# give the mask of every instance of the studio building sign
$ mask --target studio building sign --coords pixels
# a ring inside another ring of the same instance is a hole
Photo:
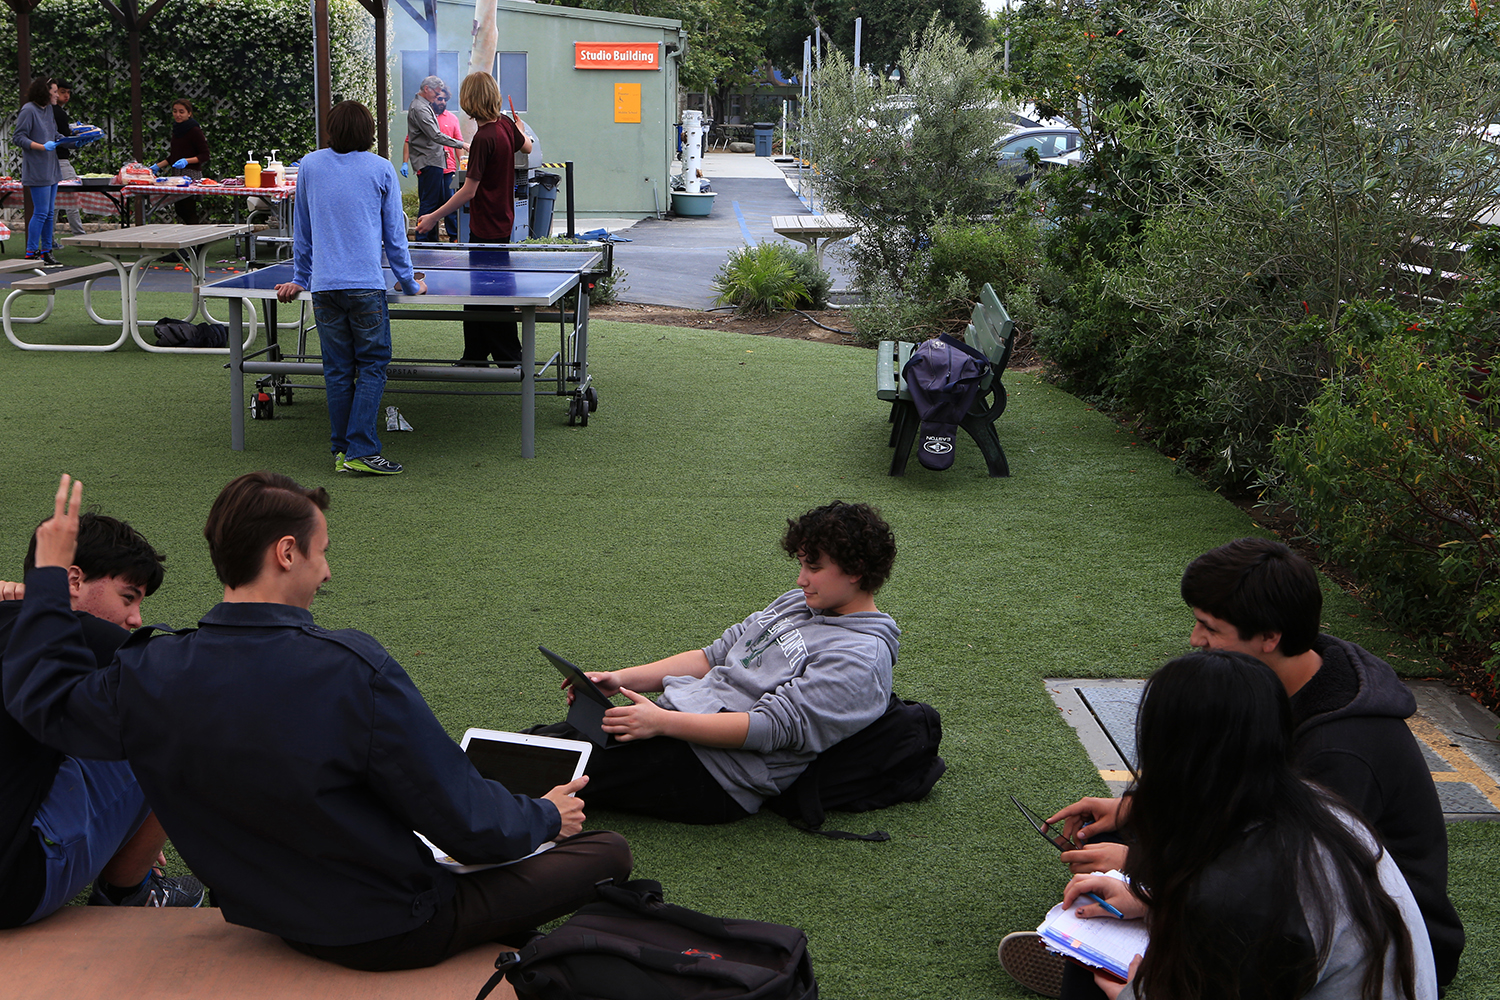
[[[660,69],[660,43],[651,43],[575,42],[575,69],[636,70],[654,71]]]

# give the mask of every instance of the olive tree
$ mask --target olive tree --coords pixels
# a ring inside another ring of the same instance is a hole
[[[817,193],[830,210],[845,213],[860,228],[853,254],[861,284],[883,283],[898,292],[907,290],[915,276],[913,265],[935,222],[945,218],[970,218],[992,211],[1006,189],[1014,190],[1014,178],[1000,173],[995,146],[1007,127],[1009,107],[998,90],[999,69],[992,46],[970,49],[952,27],[934,19],[900,54],[903,75],[898,83],[855,71],[841,52],[831,52],[813,80],[813,95],[804,125],[809,144]]]
[[[1500,148],[1481,138],[1485,126],[1500,119],[1500,66],[1495,45],[1477,26],[1469,6],[1452,0],[1195,0],[1123,14],[1125,32],[1141,46],[1140,97],[1100,109],[1098,129],[1124,148],[1151,156],[1153,170],[1120,180],[1122,194],[1154,215],[1158,237],[1149,243],[1152,254],[1113,287],[1127,299],[1183,323],[1214,316],[1241,325],[1259,323],[1267,310],[1324,316],[1336,325],[1341,302],[1397,290],[1420,300],[1434,284],[1417,265],[1463,237],[1475,219],[1500,201]]]

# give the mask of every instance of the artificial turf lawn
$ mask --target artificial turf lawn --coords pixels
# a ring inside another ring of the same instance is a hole
[[[18,573],[27,533],[49,510],[60,471],[83,479],[87,501],[130,520],[168,554],[167,584],[146,605],[146,619],[187,626],[220,597],[200,532],[212,497],[235,474],[268,467],[331,490],[332,579],[313,609],[322,625],[368,630],[405,666],[453,735],[472,725],[511,729],[562,717],[556,674],[534,650],[542,642],[593,670],[624,666],[700,645],[793,585],[794,565],[776,546],[785,518],[834,498],[877,504],[894,527],[901,553],[878,602],[903,628],[896,690],[942,711],[949,771],[926,801],[867,815],[833,815],[831,826],[891,832],[889,844],[826,841],[796,831],[774,814],[719,828],[686,827],[594,811],[588,826],[619,829],[634,847],[638,875],[663,881],[669,900],[716,914],[787,922],[806,928],[825,997],[1028,997],[997,966],[994,946],[1006,931],[1033,928],[1065,882],[1065,871],[1004,800],[1007,792],[1046,810],[1105,787],[1041,685],[1045,676],[1142,676],[1184,648],[1191,620],[1176,591],[1182,566],[1199,552],[1255,529],[1245,515],[1084,404],[1022,372],[1006,375],[1012,399],[998,426],[1014,475],[991,480],[973,443],[961,435],[954,469],[889,478],[886,411],[873,397],[874,354],[852,348],[706,331],[595,323],[590,351],[602,403],[587,428],[566,427],[563,400],[539,398],[535,460],[520,460],[517,400],[388,394],[417,430],[381,438],[408,473],[388,480],[332,474],[321,392],[303,391],[271,421],[247,422],[247,451],[229,451],[227,385],[221,357],[151,356],[131,346],[103,355],[25,353],[0,343],[0,422],[4,443],[0,535]],[[1453,895],[1470,933],[1454,1000],[1493,995],[1499,826],[1467,823],[1452,827]],[[1402,673],[1429,675],[1437,665],[1379,630],[1368,613],[1329,585],[1328,629],[1387,654]],[[456,356],[457,325],[396,324],[397,355]],[[54,319],[22,336],[91,339],[77,292],[63,292]],[[179,310],[181,297],[145,296],[143,317]]]

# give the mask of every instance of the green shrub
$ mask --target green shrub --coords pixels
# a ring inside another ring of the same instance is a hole
[[[769,242],[732,250],[713,280],[719,292],[717,303],[734,306],[743,313],[765,315],[778,311],[797,308],[821,308],[826,306],[831,277],[818,266],[814,253],[809,250],[799,250],[786,243]]]
[[[1334,558],[1355,572],[1372,605],[1392,618],[1429,636],[1492,643],[1500,638],[1500,374],[1467,352],[1449,354],[1433,349],[1433,336],[1420,320],[1385,305],[1353,304],[1350,328],[1339,338],[1338,366],[1308,410],[1304,428],[1283,430],[1275,446],[1285,472],[1279,489]]]
[[[920,342],[933,336],[945,328],[957,326],[960,318],[969,315],[973,302],[968,296],[967,280],[961,275],[953,275],[945,288],[929,297],[915,298],[899,291],[886,282],[877,280],[865,288],[865,302],[848,310],[855,329],[855,341],[867,347],[884,340]]]
[[[976,301],[984,284],[989,284],[1004,302],[1014,289],[1031,281],[1040,261],[1040,236],[1033,219],[1026,211],[1012,211],[983,221],[972,221],[950,216],[936,222],[930,232],[930,246],[922,256],[923,274],[917,293],[926,299],[946,296],[952,276],[962,276],[966,286],[965,299]]]

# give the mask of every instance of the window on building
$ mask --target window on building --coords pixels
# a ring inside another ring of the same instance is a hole
[[[452,96],[451,104],[456,111],[459,86],[462,78],[459,73],[459,53],[455,51],[438,51],[435,69],[429,71],[429,53],[427,49],[417,50],[405,50],[401,51],[402,81],[402,92],[398,104],[400,108],[406,108],[415,96],[422,80],[430,75],[440,76],[449,88]]]
[[[528,54],[524,52],[502,52],[497,54],[495,76],[500,88],[504,110],[509,111],[513,100],[516,112],[524,113],[528,111],[527,100],[527,62]]]

